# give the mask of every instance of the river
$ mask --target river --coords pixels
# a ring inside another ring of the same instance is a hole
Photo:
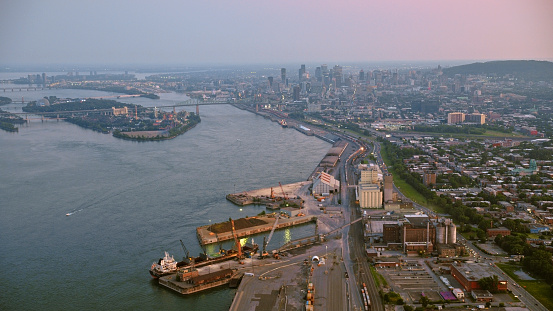
[[[183,255],[180,238],[194,256],[201,252],[195,233],[196,226],[257,214],[266,208],[258,206],[238,207],[225,200],[225,194],[306,180],[331,145],[314,137],[308,137],[292,129],[285,129],[259,116],[225,105],[201,107],[202,122],[192,130],[172,140],[157,142],[136,142],[121,140],[64,122],[34,120],[20,127],[19,133],[0,132],[0,262],[3,271],[0,284],[0,310],[90,310],[95,309],[140,310],[229,310],[235,290],[223,287],[189,296],[181,296],[159,286],[148,274],[150,265],[167,251],[179,260]],[[50,95],[75,98],[102,96],[110,93],[81,90],[43,90],[0,94],[15,99],[35,100]],[[276,232],[269,248],[275,248],[289,240],[313,234],[315,225],[306,225]],[[167,92],[158,100],[130,98],[124,101],[149,106],[158,106],[185,101],[187,96]],[[21,111],[21,103],[1,108],[12,112]],[[260,244],[263,236],[258,236],[255,241]],[[216,248],[212,245],[207,252],[213,252]],[[229,249],[231,241],[223,245]]]

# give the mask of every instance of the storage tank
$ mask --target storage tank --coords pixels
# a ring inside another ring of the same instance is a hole
[[[447,242],[448,244],[452,244],[456,243],[456,228],[455,224],[451,223],[448,227],[448,235]]]
[[[445,236],[446,234],[446,227],[442,225],[444,224],[439,224],[436,228],[436,242],[439,244],[445,244],[446,242]]]

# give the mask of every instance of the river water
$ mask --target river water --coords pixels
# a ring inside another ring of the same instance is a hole
[[[180,238],[194,256],[201,252],[195,233],[196,226],[257,214],[266,208],[258,206],[238,207],[225,200],[225,194],[305,180],[331,146],[315,137],[308,137],[292,129],[283,129],[277,124],[256,115],[225,105],[201,107],[202,122],[192,130],[172,140],[157,142],[136,142],[120,140],[63,122],[35,120],[20,127],[19,133],[0,132],[0,262],[3,271],[0,278],[0,310],[90,310],[95,309],[138,310],[162,309],[167,310],[226,310],[230,307],[235,290],[223,287],[189,296],[181,296],[159,286],[149,277],[148,268],[166,250],[179,259],[183,256]],[[50,95],[73,98],[110,95],[104,92],[72,90],[44,90],[0,94],[15,99],[35,100]],[[289,240],[313,234],[315,225],[306,225],[276,232],[268,248],[275,248]],[[187,96],[167,92],[160,100],[129,98],[123,101],[149,106],[158,106],[185,101]],[[21,104],[15,103],[1,109],[21,112]],[[256,236],[255,243],[262,243],[262,236]],[[231,243],[227,242],[223,246],[229,249]],[[207,252],[216,251],[213,245]]]

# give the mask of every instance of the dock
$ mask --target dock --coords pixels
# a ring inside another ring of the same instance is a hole
[[[229,284],[238,274],[236,269],[224,269],[203,275],[199,275],[183,281],[178,280],[177,274],[172,274],[159,278],[159,284],[172,290],[184,295],[194,293],[227,284]]]
[[[255,234],[271,231],[276,220],[275,216],[257,216],[255,217],[243,218],[235,220],[235,224],[243,224],[241,228],[236,228],[236,234],[238,238],[246,237]],[[197,227],[197,236],[201,245],[206,245],[234,239],[232,231],[227,224],[228,222],[227,222]],[[311,222],[317,220],[317,217],[313,216],[296,216],[298,217],[279,218],[276,229],[280,229]],[[218,228],[222,228],[219,230],[215,230]]]

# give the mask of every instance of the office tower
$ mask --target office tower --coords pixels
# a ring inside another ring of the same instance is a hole
[[[281,68],[281,81],[283,84],[286,83],[286,68]]]
[[[299,70],[299,81],[301,82],[306,71],[305,66],[305,64],[302,64]]]
[[[342,67],[337,65],[335,65],[333,69],[333,78],[335,79],[336,83],[336,88],[338,88],[342,86],[343,75],[342,72]]]
[[[316,67],[315,72],[315,77],[318,82],[322,82],[322,77],[323,79],[321,67]]]
[[[295,101],[299,101],[300,97],[300,86],[294,86],[293,91],[293,100]]]
[[[364,81],[365,79],[365,74],[363,70],[360,70],[359,75],[359,81]]]

